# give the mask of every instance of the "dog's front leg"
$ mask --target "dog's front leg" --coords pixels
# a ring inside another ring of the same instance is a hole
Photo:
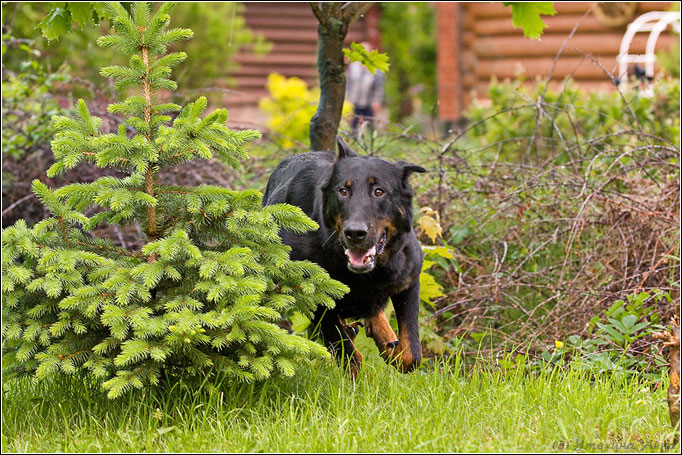
[[[406,290],[396,295],[392,296],[392,300],[396,313],[399,331],[399,342],[397,347],[394,351],[394,364],[403,372],[410,372],[419,366],[422,358],[418,324],[419,306],[419,281]]]
[[[356,378],[360,370],[362,362],[362,356],[353,343],[356,333],[349,328],[339,315],[325,309],[321,313],[319,309],[313,321],[314,328],[318,326],[324,342],[328,349],[336,355],[337,359],[341,361],[344,367],[347,368],[352,378]]]
[[[374,341],[379,350],[380,354],[387,362],[391,361],[395,349],[398,344],[398,338],[392,328],[383,310],[381,310],[378,314],[366,319],[365,322],[365,327],[367,335],[371,337]]]

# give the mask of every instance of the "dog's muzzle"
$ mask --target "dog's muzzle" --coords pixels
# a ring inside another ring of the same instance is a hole
[[[376,256],[381,255],[384,250],[387,238],[387,234],[385,230],[380,237],[378,242],[368,249],[360,248],[349,248],[345,250],[345,254],[348,260],[347,266],[349,270],[355,273],[367,273],[373,270],[376,264]]]

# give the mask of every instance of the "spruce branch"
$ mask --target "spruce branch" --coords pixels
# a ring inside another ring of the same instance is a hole
[[[98,39],[100,45],[113,47],[130,56],[128,65],[102,67],[101,75],[115,79],[117,88],[134,90],[130,97],[109,106],[109,112],[127,117],[116,133],[101,133],[102,120],[91,115],[83,99],[78,101],[75,118],[55,117],[54,164],[47,173],[55,176],[84,162],[125,171],[126,177],[102,177],[88,183],[76,183],[53,190],[36,180],[32,190],[53,216],[30,227],[22,220],[2,232],[3,343],[8,352],[2,360],[8,374],[30,374],[40,379],[83,372],[99,380],[111,399],[133,389],[158,384],[162,370],[178,372],[182,377],[208,373],[213,365],[237,381],[255,381],[277,374],[292,376],[298,365],[313,358],[330,357],[321,345],[282,330],[276,323],[290,310],[310,315],[318,304],[330,306],[348,289],[313,263],[292,261],[278,234],[283,229],[299,233],[318,228],[300,209],[284,205],[262,207],[259,191],[239,191],[208,185],[193,187],[159,184],[159,172],[191,160],[217,158],[235,167],[246,157],[243,145],[261,136],[257,131],[233,131],[226,126],[228,112],[222,108],[206,114],[208,102],[203,96],[185,106],[158,102],[162,90],[175,89],[171,70],[186,58],[184,53],[166,52],[170,43],[191,37],[190,30],[169,29],[171,4],[164,4],[154,14],[148,3],[133,3],[130,13],[117,3],[108,4],[115,33]],[[95,228],[103,224],[115,225],[133,222],[145,227],[146,243],[137,251],[97,237]],[[168,113],[179,113],[173,121]]]

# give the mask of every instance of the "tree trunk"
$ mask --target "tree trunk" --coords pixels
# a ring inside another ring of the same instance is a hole
[[[319,23],[318,28],[319,42],[317,64],[320,81],[320,101],[316,112],[311,121],[310,132],[311,150],[335,150],[337,130],[340,122],[345,95],[346,83],[344,57],[342,50],[347,29],[340,17],[334,17],[325,24]],[[340,4],[335,2],[336,8],[340,14]]]
[[[311,150],[335,150],[337,133],[340,122],[345,95],[346,84],[343,45],[350,24],[370,8],[373,2],[356,2],[352,3],[332,2],[311,2],[310,6],[318,20],[318,35],[319,39],[317,64],[320,81],[320,101],[316,112],[311,121],[310,132]]]

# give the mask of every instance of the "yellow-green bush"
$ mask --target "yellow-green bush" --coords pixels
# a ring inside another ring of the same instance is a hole
[[[289,148],[299,145],[309,145],[309,134],[310,122],[317,109],[320,95],[319,87],[309,89],[305,81],[297,77],[286,77],[277,73],[270,73],[266,86],[270,95],[259,100],[259,107],[270,116],[266,125],[273,134],[273,138],[281,147]],[[342,115],[346,116],[352,112],[352,104],[345,102]]]

